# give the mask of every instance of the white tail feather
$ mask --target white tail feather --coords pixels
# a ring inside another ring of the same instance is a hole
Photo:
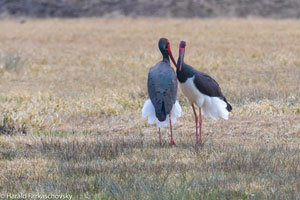
[[[145,103],[142,110],[142,117],[147,118],[148,116],[148,122],[149,124],[153,124],[156,123],[157,127],[160,127],[169,126],[169,115],[167,115],[167,117],[165,121],[161,122],[158,120],[155,114],[155,109],[150,99],[147,99]],[[177,100],[172,108],[171,113],[171,119],[173,125],[176,122],[177,118],[181,116],[181,109],[180,105]]]
[[[228,120],[228,115],[229,113],[227,109],[226,110],[227,105],[224,101],[217,97],[210,97],[206,95],[205,96],[205,100],[202,106],[203,114],[206,117],[210,117],[215,120],[216,120],[220,117],[226,120]]]

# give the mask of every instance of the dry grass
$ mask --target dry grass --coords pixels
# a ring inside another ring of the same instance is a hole
[[[299,21],[287,20],[280,21],[259,19],[250,20],[228,19],[200,20],[196,19],[124,19],[27,20],[23,25],[13,20],[0,20],[0,193],[30,192],[35,193],[73,193],[74,198],[111,199],[300,199],[300,26]],[[204,143],[201,147],[195,146],[193,114],[190,107],[179,90],[179,97],[183,110],[183,116],[174,127],[176,147],[170,147],[168,129],[163,129],[164,146],[159,146],[156,128],[146,124],[146,120],[141,119],[141,109],[147,97],[146,82],[149,68],[161,59],[156,42],[162,36],[170,38],[173,54],[177,57],[179,40],[187,40],[186,61],[193,66],[213,76],[220,84],[226,97],[234,105],[229,121],[204,119]]]

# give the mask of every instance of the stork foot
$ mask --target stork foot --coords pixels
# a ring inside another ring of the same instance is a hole
[[[196,144],[200,147],[204,147],[204,143],[205,142],[201,141],[200,142]]]

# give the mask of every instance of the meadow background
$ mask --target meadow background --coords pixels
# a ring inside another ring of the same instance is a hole
[[[300,24],[298,19],[277,20],[257,18],[253,19],[221,18],[211,19],[131,18],[122,17],[115,19],[93,18],[65,19],[1,18],[0,26],[0,194],[13,193],[72,194],[74,199],[300,199]],[[185,39],[187,43],[185,61],[197,69],[209,74],[219,82],[224,94],[233,107],[228,121],[207,119],[203,121],[203,145],[195,146],[195,130],[192,110],[179,88],[178,97],[184,113],[173,128],[176,146],[169,146],[170,136],[167,128],[162,130],[164,144],[159,146],[157,129],[140,116],[144,101],[148,98],[146,83],[149,68],[162,59],[157,44],[160,37],[167,37],[170,41],[173,54],[177,61],[179,41]]]

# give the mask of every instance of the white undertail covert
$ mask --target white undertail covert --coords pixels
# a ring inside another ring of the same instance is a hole
[[[161,128],[162,127],[168,127],[169,125],[169,115],[167,115],[167,117],[165,121],[161,122],[157,119],[155,112],[155,109],[150,99],[147,99],[145,103],[142,110],[142,117],[147,118],[148,116],[148,122],[149,124],[153,124],[156,123],[157,127]],[[178,101],[176,101],[172,108],[171,113],[171,118],[172,124],[174,124],[179,116],[180,118],[181,116],[181,107]]]

